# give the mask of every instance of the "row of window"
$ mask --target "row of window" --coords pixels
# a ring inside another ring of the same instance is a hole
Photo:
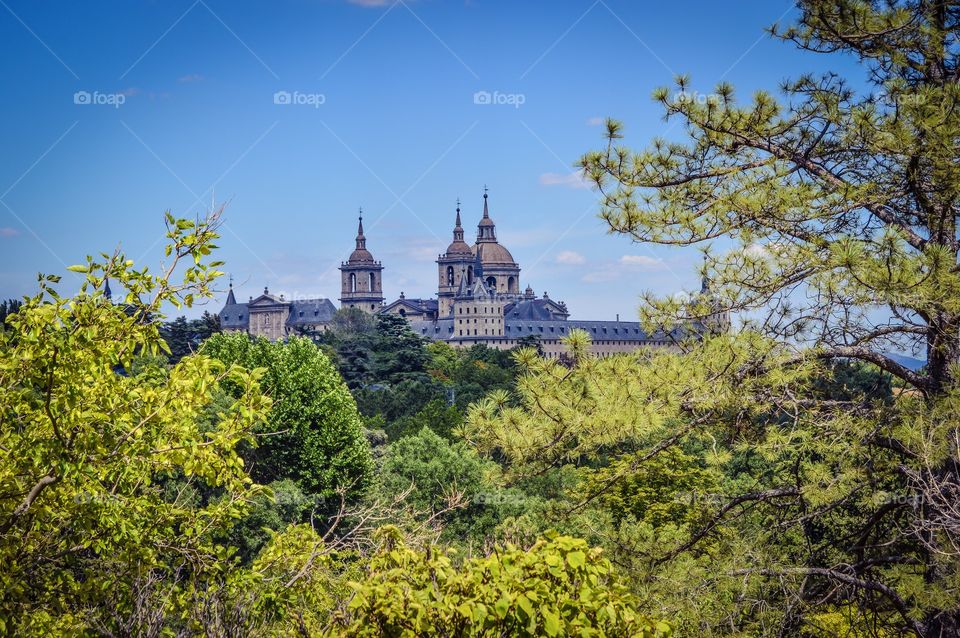
[[[243,321],[244,317],[242,313],[237,315],[237,321]],[[318,317],[320,312],[316,309],[313,313],[314,317]],[[299,310],[298,315],[301,319],[304,316],[304,312]],[[229,321],[229,315],[223,315],[223,321]],[[375,308],[371,305],[371,309]]]
[[[489,308],[485,307],[482,309],[484,313],[492,313],[497,312],[498,309],[491,307]],[[464,306],[458,306],[458,314],[464,314]],[[473,314],[478,314],[478,307],[473,307]],[[466,314],[471,314],[468,307]]]

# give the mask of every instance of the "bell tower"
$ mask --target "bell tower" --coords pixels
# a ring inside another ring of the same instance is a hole
[[[341,275],[341,308],[358,308],[373,315],[383,308],[384,299],[382,291],[382,264],[375,260],[367,248],[362,222],[362,208],[359,217],[358,229],[355,248],[346,262],[342,262],[339,268]]]
[[[464,230],[461,222],[460,203],[458,198],[457,205],[455,226],[453,232],[453,240],[444,254],[438,256],[438,317],[449,317],[452,311],[454,297],[460,285],[461,278],[465,276],[466,268],[474,261],[470,246],[464,240]]]

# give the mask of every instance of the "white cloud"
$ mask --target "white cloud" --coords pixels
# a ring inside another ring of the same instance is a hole
[[[194,73],[192,74],[188,74],[178,78],[178,82],[183,83],[193,83],[202,81],[205,78],[200,74]]]
[[[587,119],[586,124],[589,126],[602,126],[605,122],[605,118],[601,117],[591,117]]]
[[[609,282],[615,280],[621,276],[622,272],[614,268],[607,268],[595,271],[585,274],[580,280],[587,283],[598,283]]]
[[[574,251],[561,251],[556,257],[556,262],[561,264],[574,265],[581,265],[587,262],[584,256]]]
[[[546,186],[565,186],[573,188],[588,188],[592,185],[586,178],[581,170],[569,174],[545,173],[541,174],[539,178],[539,184]]]
[[[615,262],[609,262],[599,269],[585,274],[580,280],[589,283],[596,283],[611,282],[633,273],[658,271],[667,267],[662,259],[641,255],[623,255]]]
[[[621,265],[635,269],[644,270],[659,270],[666,267],[662,259],[641,255],[623,255],[619,261]]]
[[[9,227],[0,227],[0,237],[13,237],[19,235],[19,231],[17,229]]]

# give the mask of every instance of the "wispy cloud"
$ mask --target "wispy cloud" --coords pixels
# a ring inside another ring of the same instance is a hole
[[[589,126],[602,126],[605,122],[605,118],[601,117],[591,117],[586,120],[586,124]]]
[[[194,83],[203,81],[205,79],[203,75],[196,73],[195,73],[182,76],[176,80],[180,83]]]
[[[586,263],[586,258],[582,255],[574,251],[562,251],[556,256],[555,261],[558,263],[568,265],[581,265]]]
[[[619,261],[621,265],[637,270],[659,270],[665,267],[663,259],[642,255],[623,255]]]
[[[127,97],[132,97],[137,95],[141,93],[141,89],[134,87],[129,87],[119,91],[119,94],[123,95]]]
[[[364,7],[381,7],[388,6],[397,2],[397,0],[348,0],[348,3],[351,4]]]
[[[611,282],[638,272],[652,272],[666,269],[668,265],[661,259],[643,255],[624,255],[614,262],[609,262],[597,269],[587,273],[580,279],[584,282],[593,283]]]
[[[539,176],[539,184],[546,186],[564,186],[574,188],[589,188],[591,184],[585,177],[582,171],[576,171],[570,174],[544,173]]]
[[[14,228],[10,227],[0,227],[0,237],[7,238],[16,236],[20,234],[18,230]]]

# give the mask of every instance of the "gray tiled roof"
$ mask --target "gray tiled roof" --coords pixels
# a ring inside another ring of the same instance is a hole
[[[323,298],[298,300],[290,302],[279,301],[279,298],[275,298],[277,305],[287,305],[291,308],[286,324],[290,326],[306,325],[330,322],[337,309],[329,299]],[[249,303],[239,303],[226,305],[219,313],[221,325],[224,329],[246,329],[249,324]]]
[[[504,310],[504,314],[508,322],[512,320],[530,321],[531,320],[541,321],[548,320],[563,320],[568,313],[554,301],[547,299],[523,299],[506,305]]]
[[[302,325],[320,323],[327,323],[331,321],[336,310],[336,308],[330,300],[325,298],[300,300],[292,302],[291,311],[287,321],[287,325]]]
[[[638,322],[606,321],[534,320],[515,320],[508,317],[504,324],[504,335],[500,337],[489,337],[493,339],[517,339],[531,335],[549,339],[557,339],[569,336],[570,330],[579,329],[586,331],[594,341],[628,341],[637,342],[681,340],[690,336],[692,329],[682,326],[677,326],[669,333],[659,332],[649,336]],[[411,321],[410,326],[415,333],[433,340],[455,340],[461,338],[454,335],[454,319],[446,318],[435,321]],[[470,339],[478,339],[472,335]]]
[[[223,309],[219,312],[219,316],[222,328],[227,329],[242,329],[248,327],[249,317],[248,309],[246,303],[233,304],[225,305]]]

